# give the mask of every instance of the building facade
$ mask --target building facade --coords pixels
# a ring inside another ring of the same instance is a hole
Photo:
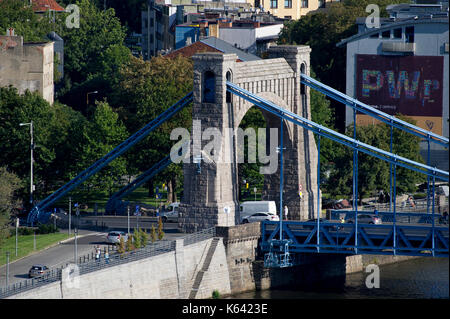
[[[19,36],[0,36],[0,87],[12,85],[17,88],[20,94],[24,94],[26,90],[39,92],[40,95],[52,105],[54,101],[54,42],[27,43],[23,43],[23,37]]]
[[[271,14],[280,18],[284,18],[297,20],[308,13],[325,7],[326,0],[261,0],[257,1],[255,6],[261,6],[266,11],[270,11]]]
[[[392,17],[382,20],[379,28],[368,28],[363,18],[357,20],[359,33],[340,42],[337,46],[346,46],[347,53],[346,62],[346,94],[391,115],[403,114],[416,121],[417,126],[448,138],[449,134],[449,98],[448,94],[449,86],[449,42],[449,28],[448,11],[442,10],[442,5],[426,5],[404,4],[399,6],[393,6],[387,7]],[[448,171],[448,150],[432,142],[431,147],[431,165]],[[357,125],[367,125],[375,121],[364,114],[356,114]],[[353,109],[346,106],[346,125],[353,124]],[[421,154],[427,162],[427,143],[421,142]],[[410,8],[411,15],[406,14]]]

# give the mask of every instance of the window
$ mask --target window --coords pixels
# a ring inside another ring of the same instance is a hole
[[[215,76],[213,72],[209,71],[208,71],[204,73],[203,93],[203,102],[206,103],[215,103]]]
[[[388,31],[383,31],[382,34],[382,38],[390,38],[390,30],[386,30]]]
[[[397,28],[393,30],[393,37],[397,39],[401,39],[402,37],[402,28]]]
[[[375,33],[371,35],[370,34],[370,38],[379,38],[379,33]]]
[[[150,18],[150,26],[153,27],[154,27],[154,18]]]
[[[270,8],[278,8],[278,0],[271,0],[270,3]]]
[[[150,43],[153,43],[154,42],[154,38],[153,34],[150,34]]]
[[[414,27],[412,26],[410,27],[406,27],[405,30],[405,34],[406,42],[409,43],[414,43]]]
[[[292,16],[284,16],[285,19],[292,19]]]
[[[284,3],[284,7],[287,8],[292,8],[292,0],[285,0]]]
[[[308,8],[308,0],[302,0],[302,8]]]

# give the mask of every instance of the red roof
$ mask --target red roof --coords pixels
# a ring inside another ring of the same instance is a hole
[[[163,56],[169,58],[174,58],[180,55],[184,57],[190,58],[197,53],[210,52],[223,52],[206,44],[200,41],[197,41],[197,42],[179,49],[165,55]],[[237,58],[236,62],[241,62],[241,60]]]
[[[32,7],[34,12],[44,12],[49,10],[58,11],[64,11],[64,8],[59,5],[55,0],[32,0]]]

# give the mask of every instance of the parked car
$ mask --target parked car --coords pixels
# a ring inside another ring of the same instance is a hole
[[[358,214],[358,223],[367,224],[382,224],[382,220],[380,216],[365,214]],[[349,217],[346,222],[349,223],[354,223],[354,219],[353,217]]]
[[[247,216],[242,219],[242,223],[244,224],[245,223],[257,222],[266,220],[273,221],[279,221],[279,216],[275,214],[268,212],[259,212],[251,215]]]
[[[267,212],[275,215],[277,214],[276,205],[275,201],[246,201],[248,202],[243,202],[240,206],[240,216],[241,220],[256,213],[262,213]]]
[[[112,231],[108,233],[107,237],[107,241],[114,244],[119,243],[122,237],[125,243],[128,239],[128,234],[124,232],[118,231]]]
[[[28,275],[29,278],[39,277],[43,276],[49,272],[49,268],[47,266],[39,264],[35,264],[37,265],[33,265],[30,269]]]
[[[178,210],[173,210],[175,211],[167,211],[160,213],[160,218],[161,218],[163,222],[178,222]]]

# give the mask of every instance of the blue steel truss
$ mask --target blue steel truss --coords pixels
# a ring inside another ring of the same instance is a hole
[[[276,251],[292,253],[299,252],[330,253],[359,254],[385,254],[419,256],[443,256],[448,257],[448,227],[436,227],[434,215],[434,201],[431,221],[431,225],[421,226],[401,225],[396,219],[395,202],[392,217],[393,225],[372,225],[358,224],[358,218],[355,218],[355,224],[323,223],[318,217],[316,222],[282,221],[281,210],[279,222],[263,221],[262,226],[262,251],[266,253],[265,267],[281,267],[285,265],[278,257]],[[227,90],[262,109],[313,132],[319,135],[318,143],[319,159],[320,165],[320,137],[325,137],[351,148],[354,150],[353,188],[354,196],[354,207],[356,203],[357,178],[358,172],[357,166],[358,152],[362,152],[387,162],[394,166],[394,199],[395,197],[395,167],[400,166],[426,175],[433,180],[433,198],[435,178],[440,179],[448,182],[448,172],[410,160],[392,153],[392,128],[395,127],[426,139],[428,143],[433,142],[448,146],[448,139],[395,118],[348,97],[330,88],[323,89],[324,85],[302,74],[303,83],[308,82],[311,87],[318,89],[330,96],[353,107],[355,116],[357,110],[375,117],[391,126],[391,145],[390,152],[385,151],[356,140],[356,129],[353,138],[341,134],[282,108],[249,92],[230,82],[227,82]],[[280,204],[282,200],[282,191],[280,191]],[[354,214],[358,215],[357,209]]]
[[[404,167],[411,170],[445,181],[449,182],[449,173],[445,171],[414,161],[380,149],[332,130],[284,109],[248,91],[243,89],[236,85],[227,81],[227,90],[232,93],[277,116],[291,122],[315,133],[320,136],[325,137],[351,148],[359,152],[362,152],[398,166]]]
[[[291,253],[337,253],[350,255],[357,254],[399,255],[449,257],[449,228],[445,226],[384,224],[380,225],[366,224],[356,224],[332,222],[321,222],[319,225],[315,222],[283,221],[282,234],[284,240],[291,240],[292,244],[288,247]],[[263,252],[268,252],[285,249],[280,243],[280,223],[271,221],[265,221],[261,223],[262,231],[261,247]]]
[[[132,135],[126,140],[119,145],[92,165],[56,191],[40,202],[32,209],[28,215],[27,220],[28,224],[32,224],[40,219],[42,214],[42,220],[46,220],[48,215],[43,211],[49,206],[63,196],[86,180],[91,176],[99,171],[108,164],[144,138],[163,123],[171,118],[186,106],[193,100],[193,93],[191,92],[184,97],[138,131]]]
[[[105,208],[106,212],[112,212],[115,210],[120,211],[127,205],[122,203],[121,199],[128,194],[132,192],[146,182],[152,178],[165,168],[172,163],[169,155],[162,160],[153,166],[142,174],[132,182],[115,193],[108,201]]]

